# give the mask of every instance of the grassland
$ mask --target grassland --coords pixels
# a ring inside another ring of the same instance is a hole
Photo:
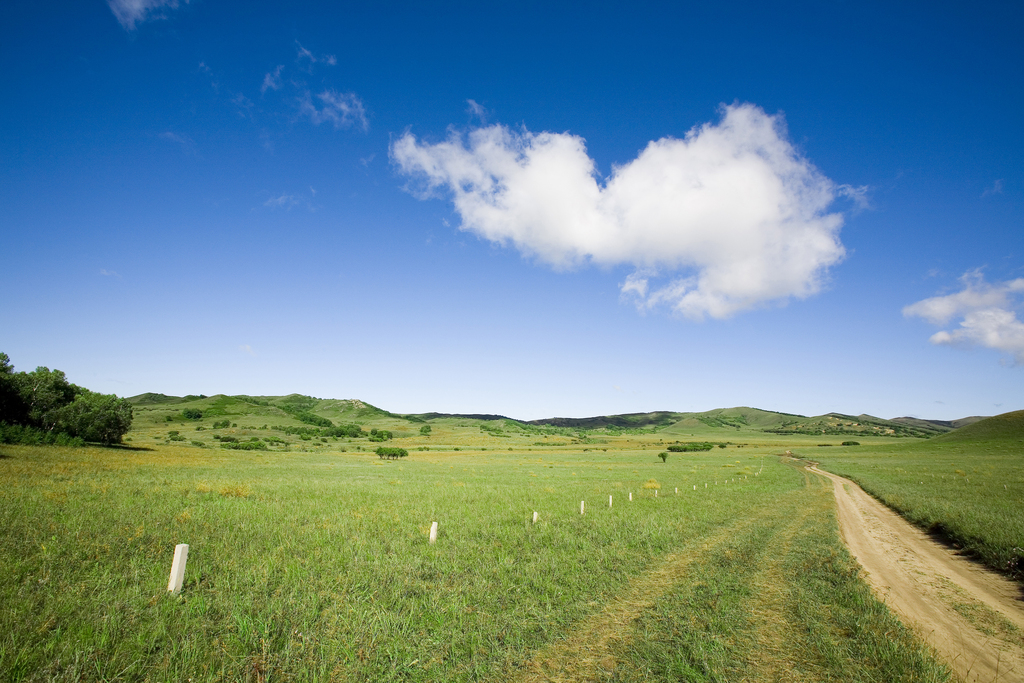
[[[857,481],[864,489],[914,523],[954,543],[995,570],[1024,579],[1024,410],[995,417],[925,441],[895,444],[876,444],[838,449],[802,449],[798,452],[819,460],[826,469]]]
[[[872,422],[836,415],[808,418],[793,430],[793,416],[741,408],[699,414],[656,414],[582,426],[570,422],[526,423],[494,416],[399,416],[358,401],[323,401],[295,395],[287,397],[147,397],[138,402],[128,448],[0,447],[0,680],[311,681],[758,680],[946,681],[950,675],[870,593],[839,540],[830,488],[780,455],[787,450],[853,477],[911,517],[991,551],[994,563],[1012,561],[1023,486],[1018,442],[985,433],[966,440],[896,438]],[[176,543],[191,544],[185,587],[177,598],[165,590]],[[369,429],[387,430],[410,457],[390,463],[373,457]],[[363,436],[319,436],[310,430],[310,418],[361,426]],[[663,464],[657,454],[678,441],[722,444],[705,453],[671,454]],[[229,450],[222,446],[256,439],[263,450]],[[436,545],[426,539],[432,521],[440,523]],[[841,447],[855,429],[862,446]]]
[[[0,675],[5,680],[359,680],[536,680],[550,672],[596,670],[616,680],[751,680],[774,676],[790,680],[947,680],[948,674],[868,592],[837,536],[829,490],[773,456],[775,446],[716,449],[710,453],[657,460],[658,436],[622,435],[597,443],[542,447],[543,433],[504,438],[445,417],[430,436],[395,439],[412,452],[403,462],[384,462],[342,440],[261,453],[157,443],[140,450],[3,447],[0,469]],[[185,587],[176,599],[165,592],[173,545],[191,544]],[[140,444],[160,424],[144,422],[131,443]],[[426,542],[430,522],[441,525],[437,544]],[[618,608],[630,617],[622,622],[601,617]],[[581,441],[580,435],[548,434],[548,440]]]

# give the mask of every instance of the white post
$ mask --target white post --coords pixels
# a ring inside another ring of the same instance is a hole
[[[658,496],[658,490],[656,489],[654,490],[655,498],[659,497]]]
[[[538,513],[539,512],[535,511],[533,513],[533,524],[536,524],[538,520]]]
[[[434,544],[437,538],[438,524],[436,521],[432,522],[429,535],[429,543]]]
[[[629,501],[632,501],[632,492],[629,492]]]
[[[580,514],[583,515],[585,511],[585,501],[581,501],[580,506]]]
[[[675,487],[675,493],[678,494],[678,487]]]
[[[693,485],[693,490],[696,490],[696,485]]]
[[[611,495],[609,495],[609,506],[611,509],[613,502],[613,496]]]
[[[189,547],[187,544],[177,544],[175,548],[168,586],[168,591],[175,595],[179,593],[182,587]]]
[[[705,482],[704,487],[707,488],[708,484],[706,483]]]

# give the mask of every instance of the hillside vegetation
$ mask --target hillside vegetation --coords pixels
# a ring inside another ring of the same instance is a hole
[[[427,413],[398,415],[358,400],[321,399],[297,394],[282,396],[192,396],[178,397],[149,393],[129,398],[136,408],[139,430],[145,439],[182,441],[197,446],[223,446],[223,437],[264,444],[259,448],[312,447],[326,439],[361,446],[360,438],[371,439],[373,429],[383,430],[393,438],[415,437],[425,425],[436,429],[431,443],[456,447],[467,445],[464,434],[455,435],[461,428],[477,429],[482,437],[492,439],[494,446],[546,446],[599,445],[604,440],[627,436],[657,436],[661,444],[695,441],[736,442],[758,438],[765,443],[779,443],[802,437],[836,446],[851,438],[888,440],[903,437],[928,438],[949,430],[939,425],[916,426],[864,415],[854,417],[833,413],[814,418],[745,407],[712,410],[699,413],[660,412],[577,418],[556,418],[522,421],[500,415]]]

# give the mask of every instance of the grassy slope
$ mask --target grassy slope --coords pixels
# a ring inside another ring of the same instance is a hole
[[[864,446],[839,450],[803,451],[805,455],[817,459],[830,471],[852,478],[872,494],[916,524],[944,536],[995,569],[1024,579],[1024,410],[985,419],[945,435],[922,442]]]

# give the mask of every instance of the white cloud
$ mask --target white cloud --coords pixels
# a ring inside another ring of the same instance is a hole
[[[486,123],[487,109],[472,99],[467,99],[467,113],[472,117],[478,118],[482,123]]]
[[[178,144],[186,154],[192,155],[196,154],[196,146],[191,137],[186,134],[179,134],[171,131],[167,131],[159,134],[159,138]]]
[[[250,356],[255,357],[257,355],[250,345],[246,344],[238,346],[240,351]]]
[[[283,194],[278,196],[272,197],[266,200],[263,205],[272,208],[283,208],[288,209],[299,204],[301,200],[297,196],[290,194]]]
[[[419,183],[412,191],[423,199],[442,189],[449,193],[462,220],[461,228],[499,244],[512,244],[523,253],[561,270],[589,263],[608,265],[630,264],[636,269],[620,289],[642,309],[665,305],[687,318],[723,317],[771,303],[810,296],[820,290],[828,268],[845,257],[838,235],[843,216],[826,212],[837,195],[863,196],[863,191],[836,185],[799,154],[788,140],[782,116],[770,116],[753,104],[723,106],[721,122],[692,128],[683,139],[665,138],[650,142],[634,161],[615,167],[608,179],[600,179],[581,137],[565,133],[514,131],[498,124],[474,129],[465,136],[451,129],[447,140],[436,144],[420,142],[408,131],[391,145],[391,158],[400,171]],[[670,280],[652,285],[659,273]]]
[[[338,63],[335,55],[323,55],[319,57],[296,41],[297,49],[297,56],[296,60],[301,64],[306,60],[311,68],[312,64],[320,63],[325,63],[330,66],[334,66]]]
[[[984,190],[981,196],[983,198],[997,194],[1002,194],[1004,190],[1004,179],[998,179],[994,181],[993,186]]]
[[[340,93],[332,89],[327,89],[315,96],[321,102],[322,107],[318,109],[309,92],[305,92],[299,101],[300,114],[309,117],[312,122],[317,125],[324,122],[331,122],[336,129],[347,128],[354,126],[366,131],[369,127],[364,105],[361,99],[353,93]]]
[[[305,192],[293,193],[282,193],[269,195],[262,205],[270,209],[281,209],[288,211],[296,207],[301,207],[310,212],[316,212],[318,208],[315,202],[317,191],[314,187],[310,186],[308,196]]]
[[[959,346],[979,346],[995,349],[1010,354],[1015,364],[1024,364],[1024,323],[1019,322],[1015,309],[1021,308],[1019,299],[1024,293],[1024,278],[993,284],[986,283],[980,270],[973,270],[960,277],[964,289],[953,294],[929,298],[903,308],[904,316],[922,318],[937,326],[944,326],[956,318],[960,318],[959,327],[951,331],[941,330],[930,337],[932,343]]]
[[[281,73],[283,69],[283,65],[278,65],[273,72],[266,73],[261,87],[261,94],[264,94],[268,89],[279,90],[282,86]]]
[[[123,28],[130,31],[135,29],[136,24],[149,20],[166,18],[165,9],[176,9],[179,5],[178,0],[108,0],[108,5]],[[184,0],[187,5],[189,0]]]

